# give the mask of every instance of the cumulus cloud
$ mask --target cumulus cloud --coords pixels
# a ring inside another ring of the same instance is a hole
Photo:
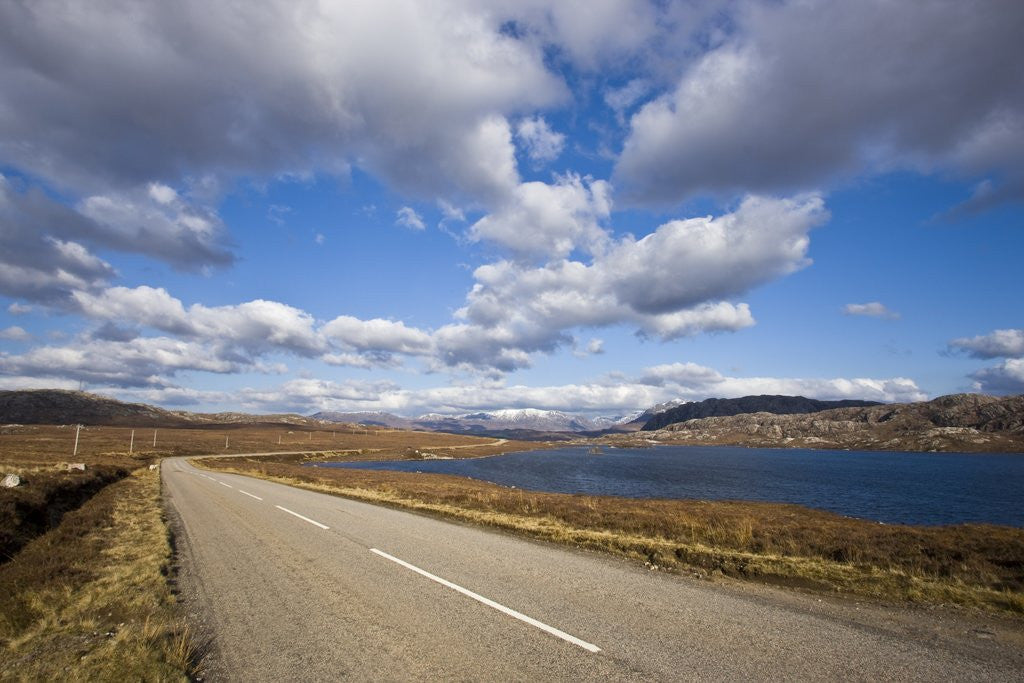
[[[713,369],[692,363],[674,363],[648,367],[637,382],[670,389],[675,398],[698,400],[711,397],[732,398],[749,395],[773,394],[798,395],[827,400],[858,399],[891,402],[922,401],[928,397],[911,379],[898,377],[885,379],[863,378],[834,378],[830,379],[808,378],[740,377],[725,376]]]
[[[522,258],[532,257],[555,258],[566,257],[578,246],[590,252],[599,251],[608,239],[602,224],[611,213],[611,187],[605,181],[582,177],[576,174],[556,176],[555,183],[528,182],[518,185],[505,202],[471,226],[469,233],[470,239],[476,241],[485,240],[498,244]]]
[[[25,329],[19,326],[10,326],[0,330],[0,340],[17,341],[28,341],[32,339],[32,335],[28,333]]]
[[[415,210],[407,206],[400,208],[397,212],[396,223],[413,230],[421,231],[425,230],[425,225],[420,215]]]
[[[157,186],[116,195],[92,195],[72,207],[60,203],[36,187],[0,176],[0,293],[59,307],[73,290],[95,290],[116,276],[113,267],[93,253],[89,245],[143,254],[164,261],[182,270],[193,270],[232,263],[233,258],[224,243],[224,228],[215,213],[189,204],[168,187]]]
[[[562,152],[565,142],[565,135],[552,130],[545,119],[541,115],[522,119],[516,126],[516,136],[525,150],[528,157],[534,162],[538,163],[554,161]]]
[[[340,316],[323,325],[322,331],[327,339],[346,348],[361,351],[384,351],[415,355],[424,355],[432,350],[432,341],[429,334],[419,329],[406,326],[403,322],[380,319],[364,320],[349,316]]]
[[[255,300],[235,305],[210,307],[197,303],[185,308],[180,300],[173,297],[164,289],[142,286],[136,288],[114,287],[97,294],[76,292],[73,298],[80,312],[90,317],[105,320],[121,320],[182,336],[235,344],[252,351],[283,350],[309,357],[318,355],[327,349],[311,315],[297,308],[275,301]]]
[[[733,331],[755,324],[748,305],[726,301],[761,284],[807,266],[808,232],[828,217],[820,196],[804,196],[791,199],[746,198],[735,211],[721,216],[671,221],[640,240],[630,236],[607,243],[589,263],[564,259],[534,268],[508,260],[481,266],[473,273],[476,283],[468,295],[466,305],[455,314],[463,321],[443,327],[435,333],[440,361],[447,365],[487,365],[506,371],[529,364],[531,352],[550,352],[573,341],[567,331],[577,327],[602,327],[619,324],[633,325],[640,333],[668,340],[704,332]]]
[[[854,303],[846,304],[843,308],[844,315],[855,316],[874,317],[892,320],[900,318],[900,314],[890,310],[883,304],[879,302],[869,302],[861,304]]]
[[[949,348],[965,351],[972,357],[984,359],[999,358],[1017,358],[1024,357],[1024,329],[999,329],[989,334],[955,339],[949,342]]]
[[[83,232],[82,227],[89,220],[53,201],[34,188],[26,190],[15,187],[9,179],[0,174],[0,294],[50,304],[60,304],[72,290],[86,290],[101,286],[115,275],[114,267],[92,254],[83,244],[65,238]]]
[[[81,340],[73,345],[37,347],[18,355],[0,353],[0,375],[23,376],[121,386],[150,386],[164,384],[167,377],[182,371],[193,370],[216,373],[234,373],[250,367],[248,362],[233,358],[215,345],[183,341],[165,337],[151,337],[127,341]]]
[[[0,156],[13,165],[61,186],[78,188],[88,194],[152,183],[162,197],[177,179],[199,172],[231,176],[272,176],[278,174],[343,173],[354,162],[405,190],[431,196],[461,193],[478,198],[507,190],[514,163],[503,116],[555,104],[566,96],[564,83],[544,67],[544,44],[519,38],[501,28],[524,13],[514,5],[485,6],[459,0],[375,4],[274,1],[240,13],[231,3],[185,0],[171,13],[158,1],[96,4],[85,10],[66,0],[4,5],[0,10],[0,91],[19,106],[5,108]]]
[[[883,0],[855,3],[814,2],[746,3],[734,15],[734,30],[687,69],[673,90],[642,107],[631,119],[631,129],[614,174],[633,200],[673,203],[702,192],[782,191],[819,186],[844,175],[902,169],[927,171],[946,170],[993,180],[1019,194],[1024,188],[1024,78],[1005,65],[1020,61],[1024,5],[991,0],[967,5],[958,2],[894,3]]]
[[[1024,394],[1024,359],[1016,358],[1010,358],[993,367],[985,368],[974,373],[971,376],[975,383],[976,390],[986,393],[995,394]]]
[[[145,254],[168,263],[181,270],[198,270],[204,267],[229,265],[235,260],[225,243],[225,230],[219,217],[213,210],[187,202],[173,188],[153,182],[146,189],[88,196],[75,207],[81,215],[90,219],[91,229],[82,233],[82,237],[119,250]]]

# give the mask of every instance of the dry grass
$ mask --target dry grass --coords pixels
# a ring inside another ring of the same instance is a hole
[[[1024,530],[986,525],[923,527],[878,524],[793,505],[746,502],[717,502],[682,500],[647,500],[529,492],[452,476],[303,467],[293,462],[225,458],[197,461],[198,465],[242,472],[344,496],[442,515],[641,560],[652,566],[706,575],[715,574],[888,600],[971,605],[1024,615]]]
[[[108,486],[79,509],[68,514],[59,527],[33,541],[0,571],[0,680],[185,680],[193,655],[188,630],[174,617],[174,600],[167,582],[171,551],[167,530],[161,515],[159,471],[142,468],[126,478]]]
[[[170,429],[158,428],[135,429],[134,447],[131,443],[132,429],[126,427],[86,426],[80,430],[78,456],[72,457],[76,430],[74,425],[7,425],[0,427],[0,468],[47,466],[73,461],[100,464],[124,463],[131,446],[133,459],[142,461],[165,456],[181,456],[217,453],[266,453],[278,451],[311,451],[359,453],[378,459],[420,457],[415,452],[461,457],[514,450],[526,450],[548,446],[538,442],[508,442],[504,447],[494,447],[494,438],[370,428],[354,430],[343,425],[316,430],[288,425],[217,425]],[[156,446],[152,445],[155,431]]]

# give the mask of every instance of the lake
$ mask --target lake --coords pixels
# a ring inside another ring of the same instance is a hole
[[[848,516],[895,523],[935,525],[980,522],[1024,527],[1024,455],[881,452],[681,446],[665,446],[643,449],[603,449],[599,456],[579,447],[517,453],[474,459],[342,463],[323,463],[319,466],[452,474],[535,491],[650,498],[765,501],[795,503]]]

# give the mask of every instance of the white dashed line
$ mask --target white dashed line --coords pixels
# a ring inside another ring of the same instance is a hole
[[[222,481],[219,481],[218,479],[217,483],[229,488],[234,488],[234,487]]]
[[[254,499],[262,501],[264,499],[260,497],[243,490],[239,489],[238,490],[239,492]]]
[[[303,520],[309,523],[319,527],[323,529],[329,529],[328,526],[304,516],[298,513],[278,505],[274,505],[279,509]]]
[[[562,631],[482,596],[451,582],[441,578],[402,560],[372,547],[370,551],[417,573],[429,579],[456,591],[516,619],[540,629],[548,633],[593,653],[602,651],[599,647],[575,637]]]

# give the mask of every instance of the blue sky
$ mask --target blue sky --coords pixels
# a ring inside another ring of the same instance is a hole
[[[0,15],[0,388],[77,387],[121,398],[195,410],[463,412],[519,406],[616,416],[663,401],[767,393],[906,402],[962,391],[1024,393],[1024,326],[1019,267],[1024,241],[1024,78],[1019,69],[1024,8],[1005,2],[590,2],[396,2],[387,3],[221,2],[135,3],[8,2]]]

